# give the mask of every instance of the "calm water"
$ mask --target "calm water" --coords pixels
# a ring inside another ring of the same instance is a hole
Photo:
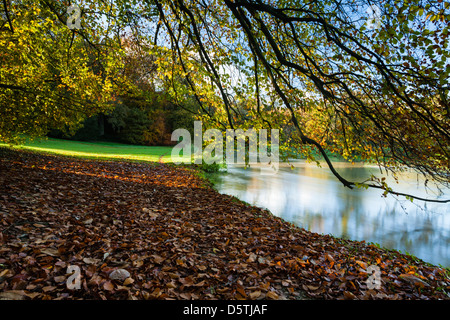
[[[329,171],[325,164],[322,168],[301,161],[294,163],[295,169],[283,167],[275,175],[261,175],[261,168],[228,167],[228,173],[216,174],[211,178],[215,181],[215,187],[219,192],[232,195],[253,205],[269,209],[273,214],[310,231],[356,240],[364,240],[377,243],[384,247],[406,251],[430,263],[450,266],[450,205],[429,203],[416,200],[412,203],[404,198],[382,197],[382,191],[373,189],[365,190],[351,190],[344,187]],[[436,189],[425,189],[422,183],[415,173],[400,175],[398,185],[388,176],[386,181],[391,182],[394,190],[432,198],[436,197]],[[380,169],[342,163],[337,165],[338,170],[344,177],[358,181],[363,181],[372,173],[381,178]],[[445,189],[441,199],[450,198],[450,189]]]

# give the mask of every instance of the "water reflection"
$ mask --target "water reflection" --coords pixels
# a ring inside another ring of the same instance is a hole
[[[251,204],[269,209],[272,213],[303,228],[314,232],[352,239],[378,243],[383,246],[409,252],[428,262],[450,267],[450,206],[446,204],[425,203],[419,201],[411,202],[403,198],[399,200],[391,196],[381,197],[382,191],[373,189],[365,190],[351,190],[345,187],[325,168],[320,168],[313,164],[297,162],[294,169],[282,168],[274,175],[262,175],[259,168],[245,168],[232,167],[228,169],[228,173],[214,176],[215,186],[219,192],[233,195]],[[406,192],[425,197],[432,197],[437,190],[425,190],[422,183],[415,174],[405,174],[399,177],[399,184],[395,183],[391,177],[386,178],[398,192]],[[375,168],[338,164],[338,169],[344,177],[358,181],[365,179],[372,173],[380,176],[380,172]],[[441,198],[450,198],[450,190],[446,189]]]

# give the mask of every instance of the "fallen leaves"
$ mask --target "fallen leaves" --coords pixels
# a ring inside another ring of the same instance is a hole
[[[190,169],[165,165],[79,160],[0,149],[0,269],[0,299],[291,299],[308,298],[335,299],[449,299],[450,281],[444,269],[418,262],[410,257],[359,242],[337,239],[330,236],[311,233],[285,222],[266,211],[243,204],[229,196],[219,194],[211,188]],[[380,266],[381,284],[379,289],[367,288],[368,268],[371,264]],[[80,271],[80,289],[68,289],[67,281],[76,275],[67,273],[68,266],[78,266]]]

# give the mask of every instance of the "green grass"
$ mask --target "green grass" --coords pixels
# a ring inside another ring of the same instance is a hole
[[[15,145],[13,148],[29,150],[75,157],[97,159],[119,159],[156,162],[160,161],[165,162],[172,162],[171,155],[172,147],[158,146],[144,146],[132,145],[110,142],[88,142],[76,141],[48,138],[49,139],[42,138],[31,141],[27,141],[22,145]],[[8,146],[8,145],[0,142],[0,146]]]

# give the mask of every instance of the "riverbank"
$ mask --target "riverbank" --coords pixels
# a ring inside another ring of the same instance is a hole
[[[83,160],[0,148],[0,297],[16,299],[301,299],[309,298],[330,299],[449,299],[450,285],[448,270],[431,265],[413,257],[362,242],[345,240],[306,231],[276,217],[265,210],[247,205],[236,198],[218,193],[192,169],[159,163]],[[380,270],[380,274],[367,274],[370,269]],[[74,266],[72,274],[66,270]]]
[[[310,231],[322,234],[330,234],[336,237],[380,244],[383,247],[413,254],[423,260],[439,266],[450,267],[450,206],[444,204],[410,201],[403,197],[383,196],[383,190],[369,189],[350,189],[343,186],[326,166],[320,168],[315,164],[296,161],[293,169],[280,166],[277,174],[266,175],[257,167],[244,168],[235,166],[229,166],[226,173],[210,174],[208,177],[220,193],[232,195],[252,205],[267,209],[275,215],[298,226]],[[406,172],[398,174],[395,181],[391,175],[380,175],[379,169],[365,165],[342,163],[335,163],[335,167],[341,175],[353,181],[363,181],[373,174],[379,178],[385,177],[385,182],[396,191],[405,192],[432,199],[441,194],[440,199],[450,198],[450,189],[437,189],[430,183],[426,188],[423,179],[417,179],[416,173]]]

